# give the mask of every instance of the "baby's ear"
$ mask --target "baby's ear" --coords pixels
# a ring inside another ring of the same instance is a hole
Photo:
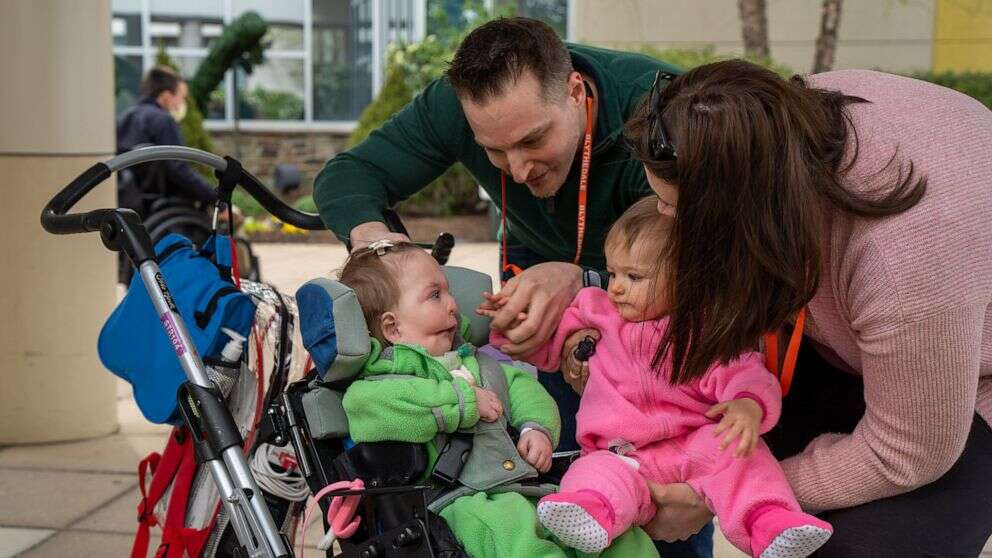
[[[397,344],[400,340],[400,332],[398,322],[394,313],[390,312],[385,312],[380,318],[380,328],[384,337],[392,344]]]

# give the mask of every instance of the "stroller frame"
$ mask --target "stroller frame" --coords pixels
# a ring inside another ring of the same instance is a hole
[[[243,441],[218,389],[209,379],[205,368],[160,271],[148,233],[137,214],[131,209],[99,209],[84,213],[68,213],[87,193],[115,172],[140,163],[170,159],[199,163],[214,168],[220,177],[220,197],[229,203],[231,193],[236,186],[241,186],[267,209],[283,221],[303,229],[322,230],[324,226],[319,216],[300,212],[281,202],[235,160],[180,146],[161,146],[137,149],[117,156],[104,163],[97,163],[78,176],[53,197],[42,211],[41,222],[46,231],[55,234],[71,234],[99,231],[104,245],[110,250],[123,252],[138,270],[187,378],[178,395],[181,413],[195,440],[197,461],[208,465],[244,554],[252,558],[279,558],[292,556],[288,541],[277,529],[260,490],[253,477],[241,448]]]

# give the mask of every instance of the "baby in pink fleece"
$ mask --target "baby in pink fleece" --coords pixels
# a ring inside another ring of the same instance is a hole
[[[778,463],[759,436],[774,427],[781,410],[781,391],[777,379],[764,367],[762,355],[752,351],[726,363],[716,363],[698,380],[673,386],[670,358],[653,367],[652,360],[667,325],[667,266],[659,265],[673,221],[659,214],[655,197],[634,204],[614,225],[606,239],[605,250],[610,279],[608,292],[595,287],[581,290],[565,312],[553,339],[526,359],[542,370],[559,370],[561,349],[567,338],[581,329],[597,329],[601,336],[589,361],[589,374],[577,416],[577,436],[583,452],[563,476],[559,493],[542,498],[538,507],[539,519],[562,543],[585,552],[599,553],[630,526],[647,524],[657,512],[646,483],[689,483],[717,516],[728,540],[746,553],[764,558],[808,557],[830,537],[833,528],[827,523],[801,511]],[[498,347],[508,340],[494,333],[492,343]]]

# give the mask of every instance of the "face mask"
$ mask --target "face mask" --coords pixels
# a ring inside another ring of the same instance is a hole
[[[171,110],[170,111],[171,116],[177,123],[182,121],[186,115],[187,111],[187,104],[184,100],[179,106]]]

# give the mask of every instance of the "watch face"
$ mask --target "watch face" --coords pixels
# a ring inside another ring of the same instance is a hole
[[[585,270],[583,273],[583,286],[586,287],[592,286],[601,287],[598,273],[591,270]]]

